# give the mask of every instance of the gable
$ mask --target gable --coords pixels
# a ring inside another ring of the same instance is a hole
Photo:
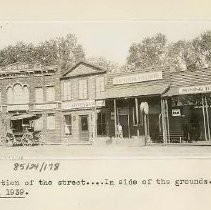
[[[78,64],[62,76],[65,78],[66,77],[72,77],[81,76],[93,74],[98,74],[106,72],[101,69],[97,67],[82,62]]]

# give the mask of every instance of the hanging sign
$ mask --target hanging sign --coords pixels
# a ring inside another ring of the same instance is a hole
[[[181,112],[180,109],[172,109],[172,116],[181,116]]]
[[[211,92],[211,85],[204,85],[202,86],[195,86],[185,87],[179,88],[179,94],[193,94],[202,93]]]

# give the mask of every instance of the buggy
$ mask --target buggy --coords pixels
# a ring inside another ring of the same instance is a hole
[[[15,115],[10,118],[10,124],[9,129],[5,128],[5,130],[4,135],[1,136],[0,141],[1,145],[10,146],[28,146],[37,145],[41,143],[41,131],[35,131],[33,125],[33,121],[37,119],[38,119],[37,115],[27,114],[21,114],[19,115]],[[5,127],[7,127],[6,124]]]

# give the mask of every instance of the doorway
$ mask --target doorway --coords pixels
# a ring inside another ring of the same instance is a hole
[[[121,126],[122,126],[123,136],[124,138],[128,138],[130,136],[129,131],[129,115],[119,115],[119,119],[118,119]]]
[[[89,139],[89,126],[88,119],[89,119],[88,115],[81,115],[83,116],[79,116],[79,126],[80,140],[83,141],[88,141]]]

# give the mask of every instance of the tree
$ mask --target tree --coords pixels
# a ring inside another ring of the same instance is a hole
[[[85,54],[82,45],[78,44],[76,36],[72,34],[68,34],[68,35],[64,37],[60,37],[53,39],[47,40],[35,46],[31,43],[27,44],[19,41],[16,45],[12,46],[11,45],[1,50],[0,51],[0,66],[3,66],[17,62],[24,62],[29,63],[34,62],[38,62],[44,65],[52,65],[62,63],[62,67],[65,71],[65,69],[72,66],[78,62],[85,59]]]
[[[165,60],[165,64],[171,66],[174,70],[178,71],[185,70],[194,69],[198,67],[200,67],[199,59],[199,55],[195,49],[192,41],[181,40],[174,43],[169,44],[167,50]]]
[[[130,46],[129,51],[129,55],[127,59],[127,65],[132,69],[136,69],[140,68],[144,69],[144,68],[152,66],[163,65],[165,55],[167,40],[164,34],[159,33],[154,36],[145,38],[141,43],[134,43]]]
[[[199,57],[199,61],[201,66],[206,66],[211,65],[211,31],[206,31],[199,36],[193,40],[193,46],[196,52],[198,53]]]
[[[108,71],[109,72],[111,72],[118,71],[119,67],[120,66],[116,63],[106,59],[103,57],[89,57],[88,59],[87,57],[87,62]]]

